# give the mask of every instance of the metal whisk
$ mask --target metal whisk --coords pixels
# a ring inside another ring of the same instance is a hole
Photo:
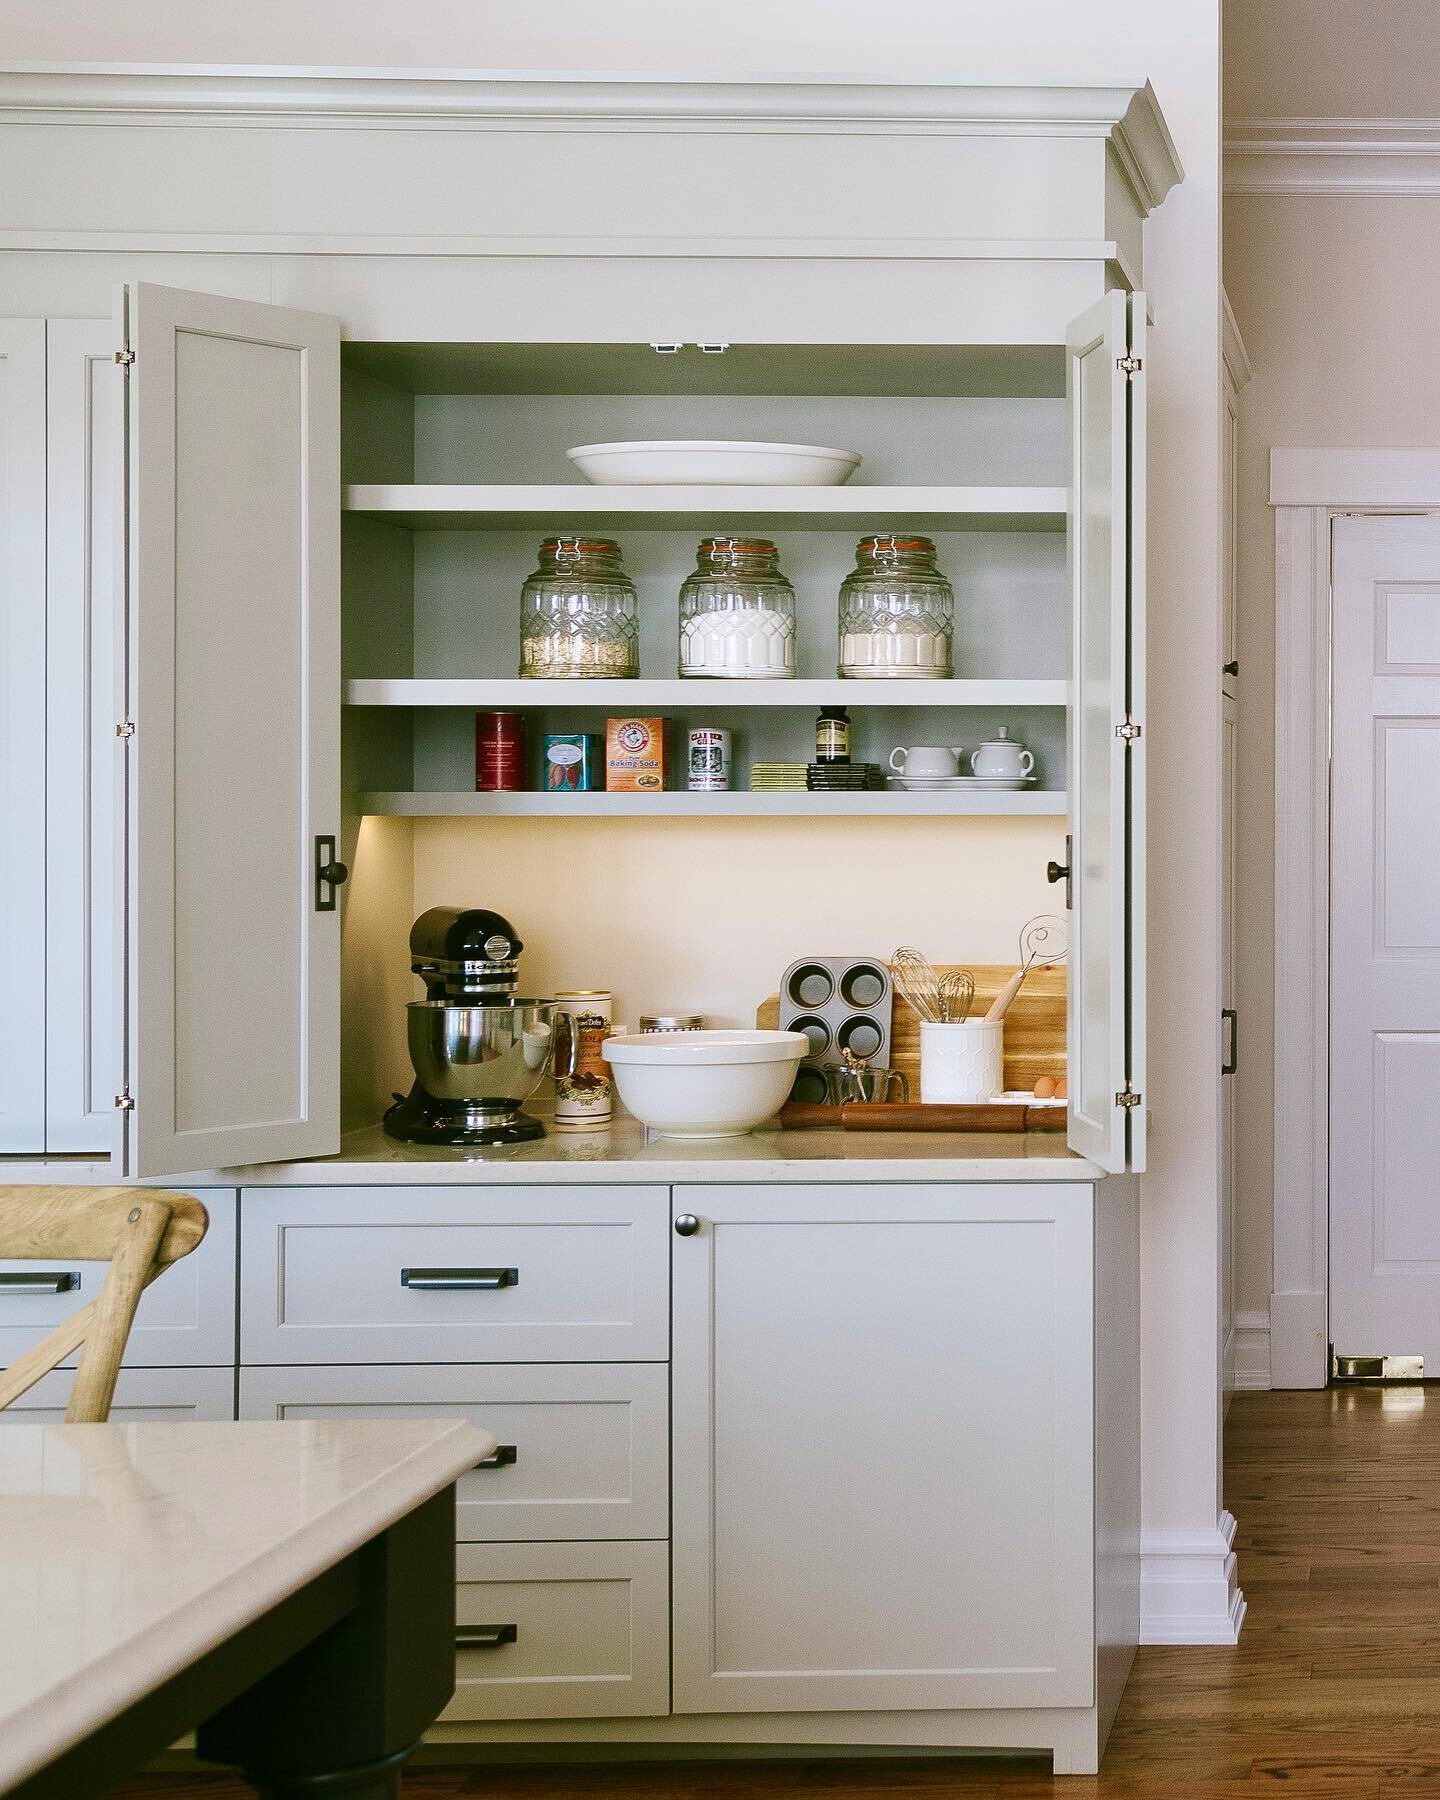
[[[900,946],[889,961],[892,978],[900,995],[923,1022],[942,1023],[944,1019],[941,981],[934,967],[924,954],[910,947]]]
[[[970,971],[951,969],[940,978],[939,991],[941,1023],[963,1023],[967,1021],[973,1001],[974,989],[974,979]]]

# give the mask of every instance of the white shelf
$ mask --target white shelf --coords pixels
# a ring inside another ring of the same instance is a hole
[[[345,488],[344,510],[415,529],[507,529],[552,530],[565,523],[589,529],[699,529],[742,520],[748,529],[887,530],[898,526],[928,533],[951,531],[1063,531],[1068,496],[1062,487],[867,486],[817,487],[734,486],[594,487],[575,484],[523,485],[358,484]]]
[[[546,707],[598,708],[641,714],[651,709],[681,708],[687,711],[710,708],[779,707],[813,708],[839,700],[858,708],[974,707],[979,708],[1064,707],[1068,700],[1065,680],[846,680],[842,679],[736,680],[701,678],[603,680],[444,678],[382,678],[350,680],[344,685],[347,706],[506,709]]]
[[[1064,815],[1068,801],[1065,792],[990,792],[961,796],[950,793],[753,793],[745,790],[719,793],[667,792],[656,794],[594,792],[568,795],[543,792],[491,793],[487,792],[364,792],[356,797],[359,813],[404,817],[575,818],[612,817],[677,818],[969,816]]]

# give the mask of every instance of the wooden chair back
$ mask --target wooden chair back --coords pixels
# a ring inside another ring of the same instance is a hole
[[[84,1344],[65,1417],[67,1423],[101,1423],[107,1418],[135,1311],[145,1287],[172,1263],[196,1249],[210,1223],[204,1205],[189,1195],[144,1188],[29,1185],[0,1187],[0,1259],[109,1261],[110,1267],[98,1294],[0,1375],[0,1410],[7,1406]]]

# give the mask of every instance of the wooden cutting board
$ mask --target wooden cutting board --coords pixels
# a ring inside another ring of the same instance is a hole
[[[1058,1080],[1066,1075],[1066,973],[1064,964],[1031,970],[1006,1016],[1004,1039],[1004,1078],[1006,1090],[1029,1092],[1044,1074]],[[919,1100],[919,1021],[897,992],[893,1006],[890,1064],[907,1075],[912,1099]],[[969,1017],[981,1018],[990,1002],[1013,974],[1015,965],[936,965],[941,975],[952,966],[967,966],[975,979],[975,1001]],[[756,1027],[771,1030],[778,1027],[779,995],[771,995],[757,1008]]]

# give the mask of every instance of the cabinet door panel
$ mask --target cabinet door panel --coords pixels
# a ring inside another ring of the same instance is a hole
[[[677,1206],[700,1217],[700,1231],[673,1246],[673,1402],[674,1688],[676,1712],[1089,1705],[1093,1691],[1091,1191],[1083,1185],[829,1189],[726,1187],[677,1190]]]
[[[116,1135],[115,1097],[121,1085],[115,984],[117,852],[114,824],[121,705],[116,662],[117,508],[122,504],[123,376],[114,359],[116,336],[110,320],[51,320],[47,326],[46,828],[46,1149],[51,1154],[112,1149]]]
[[[338,322],[318,315],[138,284],[125,291],[126,339],[136,358],[128,373],[127,707],[137,732],[127,745],[127,1080],[135,1105],[126,1135],[126,1172],[146,1176],[338,1150],[339,910],[316,910],[316,836],[339,833]]]
[[[522,1188],[244,1189],[241,1315],[242,1360],[247,1363],[465,1363],[539,1361],[663,1361],[668,1355],[669,1190],[654,1187]]]
[[[44,677],[45,655],[45,324],[42,320],[0,319],[0,1153],[39,1154],[44,1152],[45,1066]]]
[[[125,1368],[120,1371],[109,1416],[111,1424],[225,1422],[235,1418],[233,1368],[132,1369]],[[73,1380],[73,1370],[61,1369],[41,1378],[27,1393],[0,1412],[0,1429],[7,1423],[62,1424]]]
[[[210,1217],[206,1236],[194,1252],[166,1270],[142,1295],[127,1342],[124,1360],[125,1368],[233,1365],[236,1358],[236,1192],[230,1189],[195,1189]],[[41,1262],[0,1258],[0,1366],[7,1366],[98,1294],[110,1265],[64,1258]],[[71,1283],[59,1294],[24,1293],[7,1287],[6,1276],[40,1272],[60,1274]],[[78,1350],[62,1367],[73,1367],[79,1356]]]
[[[1072,668],[1068,726],[1071,940],[1068,974],[1070,1146],[1110,1171],[1144,1168],[1144,738],[1119,735],[1127,724],[1144,727],[1144,296],[1112,293],[1073,324],[1068,335],[1068,384],[1072,448],[1069,547],[1072,583]],[[1142,1096],[1141,1104],[1121,1105],[1127,1091]]]
[[[665,1538],[668,1534],[668,1370],[664,1364],[485,1364],[468,1366],[248,1367],[241,1372],[241,1417],[259,1419],[462,1417],[493,1434],[510,1455],[493,1467],[479,1466],[457,1482],[457,1538],[462,1542]]]
[[[602,1544],[545,1543],[526,1545],[462,1545],[457,1552],[457,1688],[442,1720],[656,1716],[669,1712],[666,1546],[662,1543]],[[514,1628],[511,1639],[484,1648],[465,1646],[465,1629],[497,1625]]]

